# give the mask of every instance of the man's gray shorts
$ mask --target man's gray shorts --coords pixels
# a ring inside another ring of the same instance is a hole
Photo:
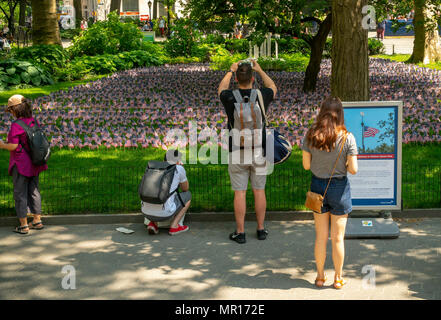
[[[171,216],[165,217],[152,216],[150,215],[144,214],[145,217],[151,221],[156,222],[166,221],[175,217],[191,199],[191,191],[187,191],[177,194],[175,197],[176,210],[175,211]],[[183,205],[179,199],[179,195],[180,196],[184,205]]]
[[[233,158],[232,152],[230,154],[228,168],[232,189],[236,191],[243,191],[247,190],[248,186],[248,181],[250,181],[252,189],[261,190],[265,189],[266,182],[267,176],[267,163],[265,162],[262,164],[258,164],[251,160],[252,158],[243,155],[245,154],[241,150],[240,154],[240,158]]]

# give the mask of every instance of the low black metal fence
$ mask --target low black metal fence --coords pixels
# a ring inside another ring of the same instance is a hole
[[[43,213],[54,214],[140,212],[140,200],[137,192],[145,167],[139,167],[105,167],[83,168],[51,168],[40,175],[40,188],[42,196]],[[195,166],[187,165],[186,169],[192,195],[192,202],[191,211],[233,211],[233,195],[226,165],[212,166]],[[309,187],[310,173],[300,168],[294,168],[282,165],[276,167],[273,173],[268,176],[266,190],[268,211],[288,211],[304,209],[305,194]],[[404,208],[441,208],[441,165],[405,166],[402,171],[402,195]],[[0,215],[14,215],[13,185],[11,177],[3,173],[0,177]],[[252,191],[248,191],[247,198],[252,201],[253,196]],[[248,201],[249,207],[254,202]]]

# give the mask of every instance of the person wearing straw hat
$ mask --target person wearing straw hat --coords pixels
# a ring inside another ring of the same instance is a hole
[[[37,166],[33,164],[27,150],[29,150],[29,146],[26,132],[15,120],[12,124],[8,134],[7,144],[0,140],[0,149],[2,149],[10,151],[10,160],[8,172],[12,176],[14,189],[14,196],[16,213],[21,225],[14,229],[14,233],[27,234],[30,229],[42,230],[44,227],[41,220],[41,197],[39,189],[39,175],[42,171],[47,170],[47,164]],[[15,95],[9,98],[6,112],[10,112],[16,120],[20,120],[30,127],[39,125],[36,119],[32,115],[32,107],[30,101],[21,95]],[[27,216],[28,212],[33,213],[33,220],[30,227],[27,222]]]

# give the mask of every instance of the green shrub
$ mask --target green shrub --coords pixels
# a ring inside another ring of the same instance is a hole
[[[324,50],[323,54],[323,58],[327,59],[331,59],[332,57],[332,39],[330,38],[329,37],[326,41]]]
[[[82,32],[81,36],[75,38],[73,44],[69,49],[72,57],[75,57],[84,55],[93,56],[105,54],[115,54],[121,52],[136,50],[141,49],[141,44],[142,34],[135,24],[131,23],[122,23],[114,11],[108,15],[108,19],[104,21],[98,21],[86,30]]]
[[[167,61],[159,58],[153,54],[142,50],[134,50],[136,51],[124,52],[114,55],[107,54],[98,56],[86,56],[78,57],[73,60],[64,68],[57,69],[58,77],[68,81],[80,79],[90,73],[98,75],[113,73],[119,71],[142,67],[156,66],[164,64]]]
[[[56,76],[59,80],[64,81],[72,81],[82,79],[88,75],[93,73],[92,67],[88,65],[83,61],[80,58],[76,60],[67,64],[65,67],[56,69]]]
[[[224,47],[223,45],[218,45],[212,44],[202,43],[194,46],[193,45],[192,52],[192,57],[197,57],[200,61],[205,62],[209,62],[212,55],[228,55],[229,53]]]
[[[166,54],[166,52],[163,43],[151,42],[143,42],[141,46],[141,50],[145,51],[151,54],[158,56],[165,56]]]
[[[249,41],[246,39],[229,39],[225,40],[225,48],[229,51],[234,54],[238,53],[242,53],[249,54]]]
[[[72,40],[76,37],[80,35],[81,31],[82,31],[81,28],[69,29],[65,29],[61,28],[60,33],[61,38],[63,39],[67,39]]]
[[[79,68],[81,67],[94,73],[98,75],[103,74],[113,73],[126,67],[128,68],[129,66],[125,66],[123,61],[114,55],[102,55],[98,56],[85,56],[76,58],[70,63],[75,66],[75,65]]]
[[[369,38],[368,41],[368,49],[369,55],[383,54],[385,51],[385,47],[383,43],[379,40],[371,38]],[[332,39],[328,38],[326,42],[324,51],[323,56],[324,58],[331,59],[332,55]]]
[[[50,84],[55,84],[50,74],[42,68],[27,61],[23,61],[12,59],[8,59],[6,60],[0,61],[0,90],[4,90],[8,88],[14,87],[25,84],[25,85],[38,86]]]
[[[200,33],[192,27],[193,23],[187,19],[177,19],[175,23],[171,30],[173,35],[167,41],[165,45],[166,51],[170,57],[177,57],[182,56],[187,57],[191,57],[200,39]]]
[[[299,53],[303,55],[310,55],[311,50],[309,45],[305,40],[301,39],[296,39],[289,37],[283,37],[285,38],[280,38],[278,42],[279,48],[279,53],[286,54],[294,54]],[[275,40],[273,40],[273,45],[272,43],[273,49],[275,46]]]
[[[385,54],[385,47],[383,43],[379,40],[371,38],[369,38],[368,41],[369,51],[369,55]]]
[[[226,40],[225,39],[222,35],[218,34],[210,34],[206,36],[202,41],[204,43],[212,44],[216,44],[220,45],[225,44]]]
[[[300,72],[304,72],[309,62],[309,57],[298,53],[294,54],[281,54],[277,60],[273,57],[260,57],[258,60],[259,65],[266,71],[277,71]],[[249,55],[243,54],[235,54],[233,55],[230,54],[226,55],[215,55],[211,57],[211,61],[210,68],[213,70],[229,70],[232,64],[241,60],[247,59]]]
[[[309,62],[309,57],[303,55],[299,53],[293,54],[283,54],[279,55],[279,59],[272,58],[266,57],[262,57],[257,60],[262,69],[268,71],[276,71],[299,72],[304,72]]]
[[[118,54],[118,58],[122,59],[126,63],[131,66],[129,67],[131,68],[144,67],[157,66],[161,65],[165,63],[166,59],[162,57],[156,55],[142,50],[136,50],[134,51],[126,52]]]
[[[168,57],[166,61],[167,64],[181,64],[198,63],[202,61],[199,58],[195,57],[173,57],[175,58]]]
[[[57,45],[34,45],[34,46],[17,49],[13,49],[13,56],[18,60],[24,60],[38,65],[44,68],[52,74],[54,74],[56,68],[59,68],[65,66],[68,60],[68,56],[65,50],[61,46]]]
[[[239,61],[239,60],[243,60],[248,58],[248,55],[243,53],[240,53],[232,55],[230,54],[224,55],[221,54],[217,55],[213,55],[210,59],[211,62],[210,67],[213,70],[229,70],[232,64]]]

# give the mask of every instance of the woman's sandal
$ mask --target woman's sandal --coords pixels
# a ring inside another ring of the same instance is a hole
[[[339,280],[334,280],[334,284],[333,285],[335,289],[342,289],[343,286],[346,285],[346,282],[343,278]]]
[[[44,229],[44,227],[41,221],[36,223],[34,224],[35,223],[31,223],[31,225],[30,229],[40,230]],[[36,227],[39,226],[41,227]]]
[[[323,287],[327,279],[326,274],[325,277],[322,279],[316,278],[315,282],[315,286],[319,288]],[[319,282],[323,283],[320,285],[316,284]]]
[[[21,234],[27,234],[30,232],[28,231],[22,231],[25,229],[29,228],[28,225],[24,225],[26,226],[19,226],[14,229],[13,232]]]

